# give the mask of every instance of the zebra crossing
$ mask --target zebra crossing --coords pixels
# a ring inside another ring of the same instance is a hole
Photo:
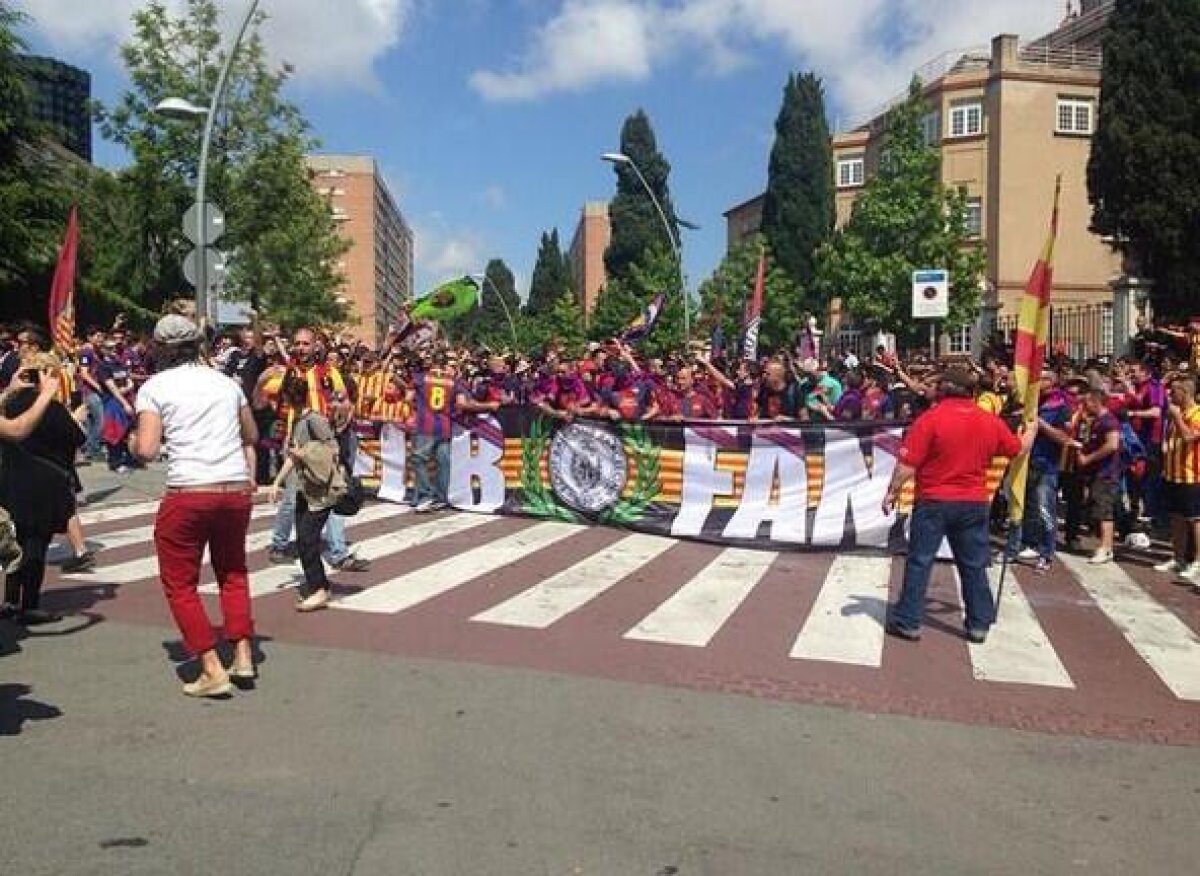
[[[665,595],[615,635],[622,642],[699,651],[707,648],[764,589],[764,581],[780,563],[794,562],[797,555],[695,544],[647,534],[620,534],[599,549],[584,534],[592,530],[569,524],[460,513],[411,520],[406,506],[375,502],[346,523],[357,554],[378,564],[370,573],[353,578],[362,588],[336,595],[330,608],[344,615],[401,616],[457,591],[476,588],[498,570],[517,570],[508,577],[519,579],[522,566],[539,557],[556,556],[560,572],[532,575],[461,616],[464,630],[546,631],[587,614],[596,601],[645,590],[647,569],[659,577],[652,584]],[[782,657],[793,666],[818,665],[886,670],[890,653],[883,622],[902,561],[889,557],[846,555],[811,563],[822,572],[803,584],[815,591],[809,607],[796,606]],[[1081,558],[1062,554],[1060,575],[1083,610],[1100,612],[1113,636],[1126,644],[1178,702],[1200,702],[1200,608],[1170,608],[1121,565],[1090,566]],[[972,679],[981,684],[1072,691],[1077,684],[1046,626],[1039,583],[1022,573],[1009,574],[1000,602],[1000,617],[986,643],[962,648]],[[88,511],[84,524],[109,528],[91,539],[105,549],[96,572],[59,576],[64,580],[131,585],[158,577],[152,541],[154,502]],[[253,598],[266,599],[296,586],[302,578],[298,565],[270,566],[265,557],[274,507],[255,505],[248,542]],[[703,564],[672,562],[671,551],[704,551]],[[957,602],[957,575],[950,569],[939,592]],[[201,592],[215,594],[217,586],[207,579]],[[999,569],[991,570],[993,590],[998,587]],[[695,570],[672,577],[675,567]]]

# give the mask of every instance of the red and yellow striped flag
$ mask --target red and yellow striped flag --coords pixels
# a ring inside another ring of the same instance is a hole
[[[77,209],[73,206],[70,212],[63,243],[60,249],[49,298],[48,317],[50,331],[54,346],[65,354],[74,350],[75,319],[74,302],[76,268],[79,233]]]
[[[1023,419],[1026,424],[1035,423],[1038,409],[1041,376],[1045,359],[1049,332],[1050,302],[1053,284],[1053,260],[1058,224],[1062,179],[1060,174],[1056,182],[1050,230],[1040,257],[1035,265],[1027,283],[1021,304],[1014,348],[1014,364],[1013,373],[1017,398],[1022,405]],[[1023,519],[1025,491],[1028,472],[1029,453],[1021,453],[1010,466],[1007,487],[1010,521],[1018,523]]]

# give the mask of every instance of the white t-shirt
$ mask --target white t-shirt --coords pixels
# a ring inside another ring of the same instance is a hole
[[[200,364],[180,366],[155,375],[142,386],[136,400],[136,412],[150,411],[159,414],[163,424],[163,443],[168,455],[167,485],[179,487],[224,483],[249,480],[249,473],[243,449],[238,411],[247,403],[240,385],[224,374]]]

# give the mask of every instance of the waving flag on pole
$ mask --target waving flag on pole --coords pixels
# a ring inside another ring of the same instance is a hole
[[[747,360],[753,360],[757,358],[758,352],[758,341],[765,289],[765,272],[766,266],[765,249],[760,249],[753,291],[750,299],[747,303],[744,318],[743,343],[743,358]]]
[[[648,336],[653,328],[665,304],[665,297],[664,293],[659,293],[645,307],[642,312],[630,322],[622,332],[621,339],[627,343],[636,343]]]
[[[77,207],[71,207],[65,235],[59,254],[50,292],[48,314],[50,331],[54,346],[63,351],[70,351],[74,345],[75,326],[74,303],[75,279],[79,233]]]
[[[1059,174],[1056,184],[1050,230],[1039,259],[1033,269],[1022,299],[1014,348],[1014,367],[1013,372],[1017,397],[1021,403],[1023,420],[1027,424],[1035,422],[1038,412],[1040,381],[1045,359],[1049,330],[1050,302],[1053,282],[1053,259],[1058,223],[1062,178]],[[1010,521],[1018,523],[1023,519],[1025,491],[1029,462],[1029,453],[1022,453],[1010,465],[1007,487]]]

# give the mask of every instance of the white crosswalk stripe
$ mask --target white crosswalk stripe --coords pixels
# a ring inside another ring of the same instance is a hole
[[[969,643],[968,648],[974,677],[982,681],[1015,683],[1062,688],[1074,688],[1074,684],[1052,645],[1011,567],[1006,575],[997,614],[997,621],[991,628],[984,644]],[[989,581],[994,597],[999,586],[1001,570],[999,565],[989,568]],[[961,583],[956,570],[954,575],[958,602],[961,609]]]
[[[484,527],[500,522],[504,518],[484,515],[462,514],[452,517],[435,519],[358,542],[354,546],[355,555],[368,561],[377,561],[438,539],[454,534]],[[252,598],[268,595],[298,586],[303,581],[303,573],[298,563],[274,566],[260,571],[253,571],[250,576],[250,586]],[[214,584],[201,589],[207,592],[217,592]]]
[[[90,547],[94,545],[99,550],[112,551],[146,542],[152,541],[153,524],[91,536],[85,532],[86,541]],[[275,507],[267,505],[256,505],[251,511],[251,519],[255,520],[275,516]],[[66,556],[67,547],[61,543],[55,546],[53,556]]]
[[[1159,603],[1115,563],[1093,566],[1083,558],[1062,553],[1059,558],[1132,646],[1177,698],[1200,702],[1200,638],[1175,615]]]
[[[802,659],[876,667],[881,665],[884,641],[884,629],[888,600],[888,590],[892,564],[891,557],[839,556],[833,562],[811,611],[795,641],[789,656],[793,659]]]
[[[527,556],[585,531],[578,525],[550,522],[540,524],[382,583],[360,593],[332,602],[334,608],[377,613],[398,613],[449,591],[463,583],[502,566],[511,564]]]
[[[125,520],[141,516],[152,515],[156,513],[160,503],[158,499],[153,501],[116,505],[107,505],[93,510],[81,511],[79,515],[84,527],[116,521]]]
[[[719,556],[651,614],[625,634],[625,639],[697,647],[706,646],[761,580],[778,555],[773,552],[731,548],[723,551]]]
[[[119,584],[126,584],[158,576],[158,561],[153,549],[153,524],[141,528],[142,538],[147,544],[148,555],[122,563],[111,565],[101,565],[93,572],[62,575],[67,579]],[[366,507],[356,517],[348,519],[347,524],[351,527],[400,515],[409,510],[404,506],[380,503]],[[270,544],[273,533],[268,529],[248,534],[246,548],[247,553],[265,548]],[[208,554],[206,549],[202,563],[208,564]],[[266,516],[269,509],[264,507],[260,516]],[[131,536],[138,530],[130,530]]]
[[[670,538],[639,534],[630,536],[522,592],[514,597],[472,617],[471,621],[520,627],[544,629],[579,609],[678,543]]]

